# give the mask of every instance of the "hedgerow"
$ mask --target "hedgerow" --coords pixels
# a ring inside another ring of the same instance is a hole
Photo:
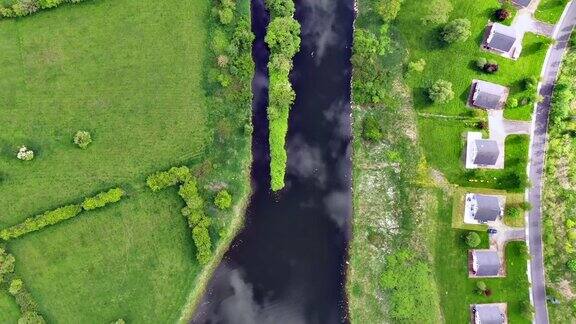
[[[197,251],[196,257],[200,264],[205,264],[209,261],[212,254],[211,248],[212,244],[208,229],[212,223],[204,212],[204,202],[198,191],[196,180],[194,178],[187,167],[183,166],[181,167],[174,167],[167,171],[156,173],[149,177],[147,181],[149,187],[154,191],[162,189],[172,185],[180,184],[178,193],[185,203],[186,207],[182,208],[181,213],[187,220],[189,227],[192,228],[192,235]]]
[[[0,239],[5,241],[16,238],[29,233],[40,230],[47,226],[55,224],[74,217],[81,213],[84,210],[91,210],[105,206],[105,205],[119,201],[125,194],[121,188],[114,188],[104,192],[100,193],[93,197],[89,197],[84,200],[82,204],[72,204],[55,209],[36,216],[30,217],[20,223],[10,227],[0,230]]]
[[[111,203],[118,202],[126,193],[120,188],[114,188],[107,191],[99,193],[95,196],[86,198],[81,205],[84,210],[91,210],[103,207]]]
[[[35,323],[39,324],[46,323],[44,319],[38,312],[38,306],[32,296],[27,289],[22,279],[15,275],[14,270],[15,259],[12,254],[7,253],[6,250],[0,247],[0,287],[4,287],[8,293],[14,297],[16,302],[19,307],[21,316],[18,321],[19,324],[28,323]]]
[[[283,188],[286,169],[287,156],[285,147],[285,143],[288,127],[289,110],[295,100],[295,94],[289,79],[289,74],[292,68],[292,58],[300,50],[300,24],[293,17],[294,12],[292,0],[268,0],[267,5],[272,15],[272,20],[268,26],[265,42],[270,49],[269,74],[269,104],[268,109],[269,129],[271,188],[275,191]]]
[[[85,0],[17,0],[10,5],[0,5],[0,18],[10,18],[21,17],[29,15],[34,13],[40,10],[52,8],[56,7],[64,3],[77,3]]]

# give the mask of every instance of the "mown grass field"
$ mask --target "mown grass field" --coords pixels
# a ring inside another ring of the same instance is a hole
[[[526,273],[526,256],[521,250],[525,242],[511,242],[507,244],[505,253],[506,259],[507,276],[503,278],[481,279],[469,279],[467,267],[468,261],[468,248],[463,238],[468,231],[454,229],[451,225],[452,202],[450,199],[444,200],[443,194],[439,193],[439,215],[435,246],[436,252],[435,274],[438,281],[440,298],[446,323],[469,323],[469,305],[475,303],[485,303],[508,302],[508,319],[510,323],[529,323],[530,321],[523,318],[521,313],[520,302],[529,298],[528,291],[528,283]],[[489,297],[476,293],[476,286],[478,281],[484,281],[493,294]],[[479,232],[483,241],[479,248],[488,248],[488,240],[486,231]]]
[[[244,171],[249,153],[248,134],[236,132],[250,114],[249,103],[246,111],[225,112],[208,98],[205,90],[210,2],[202,0],[184,2],[172,0],[161,2],[146,0],[121,0],[117,1],[89,1],[79,4],[63,6],[20,19],[0,21],[0,86],[3,90],[0,99],[0,207],[0,228],[17,223],[30,216],[72,202],[108,187],[120,185],[128,191],[128,198],[119,203],[29,235],[9,243],[8,248],[17,258],[16,271],[23,278],[47,320],[56,323],[105,323],[121,318],[134,323],[163,323],[177,321],[201,268],[196,261],[190,230],[179,211],[184,205],[174,189],[154,194],[145,185],[145,178],[150,173],[180,164],[196,165],[195,174],[227,181],[233,193],[243,197],[246,191]],[[0,322],[15,322],[19,313],[11,297],[0,295]],[[80,150],[72,144],[73,134],[80,129],[90,131],[94,140],[87,150]],[[213,145],[213,118],[217,113],[224,133],[230,138],[224,148]],[[27,163],[17,160],[14,155],[19,145],[26,145],[36,152],[35,160]],[[229,220],[230,214],[211,211],[215,216],[214,239]]]
[[[554,24],[558,22],[562,14],[565,7],[569,0],[541,0],[535,15],[536,19],[547,23]]]

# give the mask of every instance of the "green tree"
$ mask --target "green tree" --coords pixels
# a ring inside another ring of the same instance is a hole
[[[454,98],[454,93],[452,89],[452,83],[441,79],[439,79],[432,84],[428,90],[428,94],[430,99],[435,103],[446,103]]]
[[[292,57],[300,50],[300,24],[293,17],[277,17],[272,20],[268,26],[267,32],[265,38],[265,43],[269,46],[271,53],[275,53],[280,54],[286,57]]]
[[[471,231],[466,234],[465,240],[467,245],[472,248],[476,247],[481,243],[481,239],[478,233],[476,232]]]
[[[229,209],[231,207],[232,203],[232,197],[228,191],[226,190],[222,190],[217,193],[217,194],[214,200],[214,204],[221,210]]]
[[[483,281],[478,281],[476,284],[477,289],[480,294],[484,294],[487,289],[488,289],[486,283]]]
[[[453,9],[452,3],[448,0],[431,0],[427,2],[427,13],[422,19],[423,23],[426,24],[435,25],[442,24],[448,21],[449,16]]]
[[[569,260],[566,264],[569,270],[573,272],[576,272],[576,259],[571,259],[573,260]]]
[[[21,279],[17,278],[15,279],[14,279],[10,282],[9,291],[10,294],[15,295],[19,293],[22,290],[23,286],[23,282]]]
[[[277,17],[281,16],[288,17],[292,17],[295,11],[295,8],[293,0],[266,0],[266,5],[271,14],[272,17]]]
[[[442,34],[442,38],[445,42],[449,43],[464,42],[470,37],[471,33],[471,24],[469,20],[464,18],[460,18],[452,21],[447,24],[443,29]]]

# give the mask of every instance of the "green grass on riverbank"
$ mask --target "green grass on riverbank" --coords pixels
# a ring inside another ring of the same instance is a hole
[[[234,203],[245,197],[249,189],[247,170],[250,158],[250,83],[237,80],[224,91],[214,80],[215,55],[207,50],[214,42],[210,3],[202,0],[183,3],[171,0],[164,2],[161,15],[156,1],[123,0],[119,1],[93,1],[46,11],[21,19],[0,21],[0,85],[4,92],[0,99],[0,170],[0,226],[4,227],[105,188],[120,185],[128,191],[128,197],[119,203],[10,242],[7,248],[17,257],[16,272],[23,278],[48,322],[106,323],[121,317],[129,322],[156,323],[177,321],[201,270],[194,257],[195,252],[189,228],[180,213],[183,203],[174,188],[154,194],[145,185],[145,177],[152,172],[175,165],[189,164],[200,182],[207,209],[213,220],[212,232],[213,246],[219,246],[220,238],[232,235],[228,226],[236,215],[231,211],[221,212],[210,206],[216,189],[226,185],[234,196]],[[72,145],[72,136],[79,129],[90,130],[94,141],[86,151]],[[35,159],[27,163],[15,159],[15,149],[23,143],[36,151]],[[0,295],[1,322],[12,313],[14,301]],[[248,1],[240,1],[236,18],[249,16]],[[238,98],[232,91],[243,93]]]

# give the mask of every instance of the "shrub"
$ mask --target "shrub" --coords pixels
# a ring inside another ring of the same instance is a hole
[[[423,69],[424,71],[426,65],[426,61],[422,58],[416,61],[413,61],[408,64],[410,70],[417,72],[423,72]]]
[[[220,209],[223,210],[228,209],[231,207],[232,203],[232,197],[228,191],[226,190],[222,190],[217,193],[217,194],[214,200],[214,204]]]
[[[233,21],[234,17],[234,13],[233,9],[228,7],[225,7],[218,10],[218,15],[220,23],[224,25],[228,25],[229,24]]]
[[[485,65],[488,63],[487,59],[483,57],[479,57],[475,62],[477,67],[481,70],[484,70]]]
[[[514,108],[518,107],[518,99],[516,98],[511,98],[513,97],[509,98],[508,99],[506,103],[506,108]]]
[[[36,0],[19,0],[12,5],[12,9],[16,17],[21,17],[34,13],[39,10]]]
[[[500,8],[495,11],[494,15],[497,20],[502,21],[506,20],[506,19],[510,18],[511,14],[510,11],[505,8]]]
[[[15,259],[13,255],[8,253],[7,254],[5,250],[1,249],[0,250],[0,277],[1,277],[8,274],[13,273],[15,265]]]
[[[56,6],[60,5],[63,1],[64,0],[37,0],[39,7],[43,9],[56,7]]]
[[[74,137],[74,143],[83,149],[86,149],[91,142],[92,142],[91,135],[89,132],[85,131],[77,131],[77,132]]]
[[[427,9],[427,13],[422,19],[423,24],[429,24],[436,25],[444,23],[448,20],[449,16],[453,9],[452,3],[448,0],[432,0],[428,2]]]
[[[468,232],[465,237],[466,245],[472,248],[476,247],[481,243],[481,239],[478,233],[476,232]]]
[[[464,18],[460,18],[452,21],[447,24],[443,29],[442,34],[442,38],[445,42],[449,43],[464,42],[470,37],[471,33],[471,24],[469,20]]]
[[[376,5],[376,10],[384,22],[388,22],[392,21],[396,18],[399,11],[404,0],[379,0]]]
[[[11,295],[15,295],[19,293],[22,290],[23,286],[23,282],[21,279],[17,278],[11,280],[9,288],[9,292]]]
[[[483,70],[488,73],[494,73],[498,71],[499,67],[498,63],[495,61],[488,61],[484,66]]]
[[[31,161],[34,157],[34,152],[30,149],[29,149],[25,146],[21,146],[17,154],[17,158],[23,161]]]
[[[486,283],[483,281],[478,281],[476,284],[477,290],[479,293],[480,294],[484,294],[487,289],[488,289]]]
[[[454,93],[452,89],[452,83],[441,79],[439,79],[432,84],[428,90],[428,96],[432,102],[437,103],[446,103],[454,98]]]
[[[567,261],[566,266],[567,264],[568,269],[573,272],[576,272],[576,259],[572,259],[572,260]]]
[[[166,171],[160,172],[155,173],[149,176],[146,181],[149,188],[153,191],[157,191],[178,184],[178,183],[186,181],[191,175],[189,168],[185,166],[179,167],[173,167]]]
[[[514,219],[520,217],[521,213],[521,212],[520,208],[516,207],[508,207],[510,208],[506,208],[506,216]]]
[[[372,116],[368,116],[364,118],[362,126],[362,138],[367,141],[376,142],[382,140],[384,135],[381,127],[376,117]]]
[[[539,81],[539,77],[533,76],[529,77],[527,77],[527,78],[523,80],[523,84],[524,90],[531,90],[535,91],[537,88],[538,83]]]

